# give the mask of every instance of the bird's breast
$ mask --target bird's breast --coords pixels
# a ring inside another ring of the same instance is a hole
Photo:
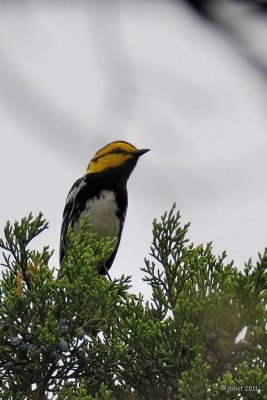
[[[117,238],[119,234],[121,228],[121,224],[120,220],[118,216],[118,206],[116,201],[116,197],[114,192],[110,190],[103,190],[96,196],[87,200],[85,206],[84,211],[80,215],[78,220],[74,225],[74,232],[78,232],[81,218],[86,214],[90,214],[90,221],[92,225],[92,232],[97,234],[97,237],[100,239],[104,237]]]

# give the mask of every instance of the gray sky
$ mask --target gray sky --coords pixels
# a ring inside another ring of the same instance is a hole
[[[267,189],[266,80],[244,60],[244,51],[239,51],[227,36],[202,21],[181,3],[172,1],[107,1],[43,2],[31,0],[16,2],[0,2],[0,120],[1,142],[0,152],[1,172],[1,236],[6,220],[20,219],[31,211],[35,213],[41,210],[50,223],[50,229],[36,240],[37,247],[47,244],[56,249],[53,265],[58,267],[58,247],[62,213],[68,191],[74,181],[84,173],[89,159],[101,147],[111,141],[119,139],[126,140],[141,148],[148,147],[152,150],[141,159],[129,181],[129,207],[121,245],[111,271],[111,276],[118,276],[122,273],[133,275],[134,292],[146,291],[139,268],[143,266],[143,257],[148,256],[151,239],[152,219],[159,216],[175,202],[182,215],[183,222],[192,221],[189,237],[197,244],[213,240],[216,255],[226,250],[230,259],[234,259],[239,269],[250,256],[256,261],[258,251],[262,251],[267,244]],[[245,38],[249,43],[263,45],[264,32],[251,19],[249,25],[251,34]]]

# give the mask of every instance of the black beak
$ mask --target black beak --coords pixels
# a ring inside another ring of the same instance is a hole
[[[132,155],[139,157],[148,152],[149,151],[151,150],[149,149],[139,149],[135,150],[133,153],[132,151]]]

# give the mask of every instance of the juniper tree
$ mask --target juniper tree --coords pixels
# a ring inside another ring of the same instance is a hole
[[[187,236],[189,224],[182,226],[179,212],[174,207],[158,221],[154,221],[151,251],[142,268],[144,281],[151,287],[151,299],[147,302],[141,294],[133,295],[130,289],[130,278],[123,275],[118,279],[110,281],[96,272],[112,249],[112,241],[107,239],[97,240],[94,234],[88,234],[90,221],[84,218],[79,235],[69,232],[67,253],[59,273],[52,267],[51,252],[47,246],[41,251],[33,251],[29,246],[34,238],[49,226],[41,214],[35,218],[31,215],[12,225],[8,222],[4,231],[4,238],[0,243],[3,253],[4,270],[1,282],[0,317],[0,397],[4,399],[115,400],[146,400],[267,399],[266,358],[267,354],[266,315],[267,290],[266,283],[267,250],[260,256],[255,266],[249,261],[241,272],[232,263],[226,262],[226,253],[218,257],[213,254],[211,243],[197,246],[189,242]],[[244,339],[236,339],[242,330],[247,330]]]

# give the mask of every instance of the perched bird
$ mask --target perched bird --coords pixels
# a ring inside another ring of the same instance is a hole
[[[92,225],[92,232],[96,233],[98,238],[106,237],[115,238],[113,250],[109,257],[101,267],[99,273],[103,275],[108,275],[108,271],[112,264],[116,255],[119,245],[123,228],[128,204],[127,185],[128,178],[135,167],[140,156],[149,151],[149,149],[139,149],[127,142],[123,141],[115,141],[100,149],[90,161],[85,175],[76,181],[69,192],[63,214],[63,218],[60,245],[60,265],[63,261],[66,249],[66,237],[68,229],[72,228],[75,234],[79,231],[79,224],[82,217],[88,213],[90,216],[90,221]]]

